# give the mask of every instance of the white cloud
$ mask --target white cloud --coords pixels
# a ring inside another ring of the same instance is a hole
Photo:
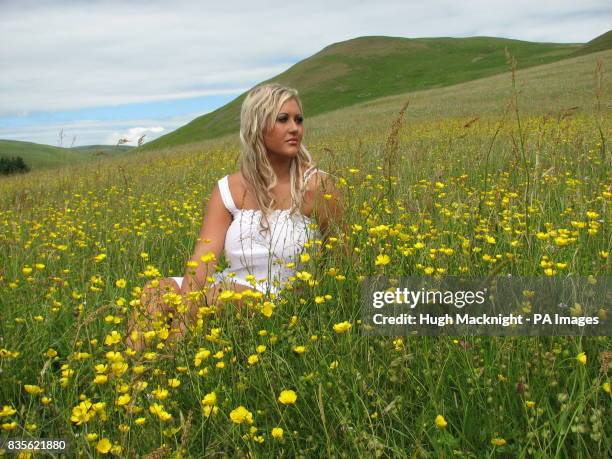
[[[91,107],[124,105],[126,104],[163,101],[229,94],[241,94],[250,87],[234,88],[223,90],[210,90],[167,92],[144,94],[136,90],[122,94],[89,94],[83,87],[83,94],[76,92],[77,88],[59,88],[52,92],[45,92],[37,93],[22,87],[23,92],[7,93],[3,101],[4,107],[0,105],[0,116],[14,115],[23,117],[28,115],[30,111],[55,111]],[[28,107],[27,111],[21,108],[18,113],[11,112],[11,107]],[[61,97],[62,91],[66,91],[65,95]]]
[[[162,126],[154,126],[152,127],[134,127],[122,132],[113,132],[107,135],[106,139],[103,142],[103,144],[112,144],[117,145],[120,140],[127,140],[127,142],[122,142],[123,145],[138,146],[138,140],[144,135],[144,141],[145,143],[153,138],[163,134],[165,130]]]
[[[142,134],[146,134],[145,143],[174,130],[205,113],[197,112],[174,117],[159,119],[124,120],[118,121],[81,120],[70,122],[61,122],[38,125],[24,126],[5,128],[0,127],[0,138],[5,139],[25,141],[59,146],[60,142],[59,134],[63,132],[63,138],[61,146],[67,147],[71,146],[73,138],[77,136],[73,146],[100,144],[116,145],[120,138],[129,138],[136,141],[126,145],[136,145],[137,140]]]

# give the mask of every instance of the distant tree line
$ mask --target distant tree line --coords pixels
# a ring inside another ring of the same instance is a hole
[[[0,157],[0,175],[7,175],[15,173],[24,173],[29,171],[31,169],[25,164],[24,159],[18,156],[15,156],[10,158]]]

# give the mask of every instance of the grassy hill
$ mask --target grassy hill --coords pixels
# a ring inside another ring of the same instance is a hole
[[[0,140],[0,155],[5,157],[20,156],[31,169],[36,169],[56,167],[79,162],[90,161],[97,158],[120,155],[129,151],[134,148],[130,146],[97,145],[68,148],[64,148],[47,145],[28,142],[9,140]]]
[[[508,49],[517,60],[519,69],[545,64],[569,57],[586,46],[581,44],[536,43],[499,38],[484,37],[462,38],[429,38],[413,39],[377,36],[373,37],[362,37],[330,45],[318,53],[296,64],[286,71],[267,81],[283,83],[298,89],[306,107],[308,117],[382,97],[413,91],[447,86],[501,73],[508,69],[504,49]],[[245,93],[233,101],[213,112],[197,118],[185,126],[142,146],[140,150],[148,150],[195,142],[220,136],[237,131],[239,127],[239,112]],[[607,46],[606,42],[597,46]]]
[[[360,143],[379,142],[380,133],[388,133],[391,124],[406,101],[410,101],[405,120],[405,128],[408,132],[422,125],[436,124],[451,119],[464,124],[476,118],[480,119],[475,124],[495,122],[502,118],[512,96],[511,74],[502,73],[485,78],[465,82],[449,86],[402,93],[360,103],[308,118],[305,142],[311,152],[318,157],[327,155],[326,149],[346,153],[352,151],[359,155]],[[568,115],[591,117],[596,114],[596,91],[594,74],[597,60],[601,59],[606,69],[612,65],[612,49],[557,61],[516,71],[516,82],[519,93],[519,108],[522,116],[559,118]],[[158,161],[162,158],[207,153],[221,149],[232,151],[235,158],[239,150],[239,141],[236,130],[222,136],[150,151],[138,149],[129,157],[129,161],[141,162]],[[612,89],[608,79],[604,79],[604,101]],[[610,112],[602,107],[602,115],[609,120]],[[443,132],[427,134],[445,136]]]
[[[597,37],[590,41],[580,48],[573,53],[575,55],[582,55],[605,50],[612,49],[612,30],[611,30]]]

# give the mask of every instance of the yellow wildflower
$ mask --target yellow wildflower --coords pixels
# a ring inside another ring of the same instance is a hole
[[[114,330],[108,335],[106,335],[104,342],[105,346],[109,346],[120,343],[121,341],[121,334]]]
[[[447,427],[448,424],[444,417],[441,415],[437,415],[434,422],[437,427],[442,429]]]
[[[52,358],[58,355],[57,351],[55,349],[51,348],[49,348],[45,353],[44,355],[49,358]]]
[[[586,214],[587,218],[592,219],[596,219],[600,216],[599,215],[597,212],[593,211],[587,211]]]
[[[228,301],[234,299],[235,295],[235,292],[231,290],[223,290],[218,296],[218,300],[223,301]]]
[[[112,444],[108,438],[103,438],[98,441],[98,442],[96,446],[96,450],[101,454],[105,455],[109,453],[112,447]]]
[[[196,354],[194,358],[194,366],[200,366],[203,361],[207,359],[210,355],[211,353],[208,349],[202,348],[200,348]]]
[[[118,406],[123,406],[127,405],[130,401],[131,400],[131,396],[129,394],[125,394],[120,396],[116,399],[115,404]]]
[[[1,411],[0,409],[0,418],[3,417],[7,417],[12,415],[16,413],[17,412],[14,408],[10,407],[12,406],[4,405],[2,409]]]
[[[150,413],[156,415],[160,420],[165,422],[166,421],[170,420],[172,418],[171,414],[165,411],[164,407],[160,404],[155,403],[149,407],[149,409]]]
[[[113,351],[110,351],[106,353],[106,358],[111,362],[123,362],[123,357],[121,353]]]
[[[211,262],[216,260],[216,257],[214,253],[212,252],[208,252],[200,257],[200,260],[205,263]]]
[[[158,388],[152,391],[152,395],[157,399],[159,400],[163,400],[167,398],[169,394],[169,393],[167,389],[163,389],[159,387]]]
[[[344,333],[348,331],[352,326],[352,324],[348,321],[344,321],[333,325],[333,330],[337,333]]]
[[[124,279],[118,279],[115,283],[116,287],[120,288],[124,288],[127,284],[126,280]]]
[[[27,384],[23,386],[26,392],[32,395],[38,395],[42,393],[43,391],[43,389],[36,385],[29,385]]]
[[[80,403],[72,409],[71,417],[71,421],[77,425],[80,425],[89,421],[90,419],[95,413],[91,402],[85,400]]]
[[[204,405],[202,411],[203,411],[203,415],[207,418],[211,416],[212,415],[216,415],[218,412],[218,407],[216,406]]]
[[[296,277],[301,280],[306,282],[310,280],[312,277],[312,276],[309,272],[303,271],[296,273]]]
[[[303,354],[306,350],[305,346],[301,346],[302,345],[298,346],[294,346],[292,351],[298,354]]]
[[[217,396],[215,392],[214,391],[205,395],[201,402],[203,406],[214,406],[217,402]]]
[[[94,384],[100,385],[104,384],[108,381],[108,377],[106,375],[102,374],[97,374],[99,375],[96,375],[93,382],[94,382]]]
[[[385,254],[381,254],[377,256],[375,260],[375,265],[378,266],[380,265],[383,266],[387,265],[391,260],[389,256]]]
[[[252,413],[248,411],[245,407],[241,405],[235,409],[230,412],[230,418],[233,422],[237,424],[241,424],[245,422],[249,424],[253,424],[253,417]]]
[[[293,404],[296,402],[297,398],[297,394],[292,390],[282,390],[278,398],[278,401],[283,404],[288,405]]]
[[[94,261],[96,262],[100,262],[104,260],[107,256],[106,254],[102,253],[94,257]]]
[[[272,302],[266,301],[265,301],[262,307],[261,311],[264,316],[268,318],[272,316],[275,306]]]

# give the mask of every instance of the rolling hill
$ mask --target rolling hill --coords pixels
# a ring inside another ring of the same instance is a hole
[[[571,44],[537,43],[500,38],[483,37],[463,38],[425,38],[415,39],[388,37],[362,37],[330,45],[314,55],[298,63],[267,82],[278,82],[297,88],[307,109],[306,113],[308,117],[382,97],[420,90],[448,86],[505,72],[508,68],[505,53],[506,48],[517,59],[519,69],[549,63],[573,56],[580,51],[586,53],[612,47],[607,33],[585,44]],[[139,148],[144,151],[196,142],[221,136],[239,130],[239,110],[246,93],[226,105],[210,113],[197,118],[186,125]]]
[[[605,50],[612,49],[612,29],[588,42],[583,46],[574,52],[573,55],[582,55]]]
[[[10,140],[0,140],[0,157],[5,157],[20,156],[31,169],[37,169],[57,167],[63,165],[89,161],[99,158],[124,154],[135,148],[130,146],[96,145],[68,148],[64,148],[29,142]]]

